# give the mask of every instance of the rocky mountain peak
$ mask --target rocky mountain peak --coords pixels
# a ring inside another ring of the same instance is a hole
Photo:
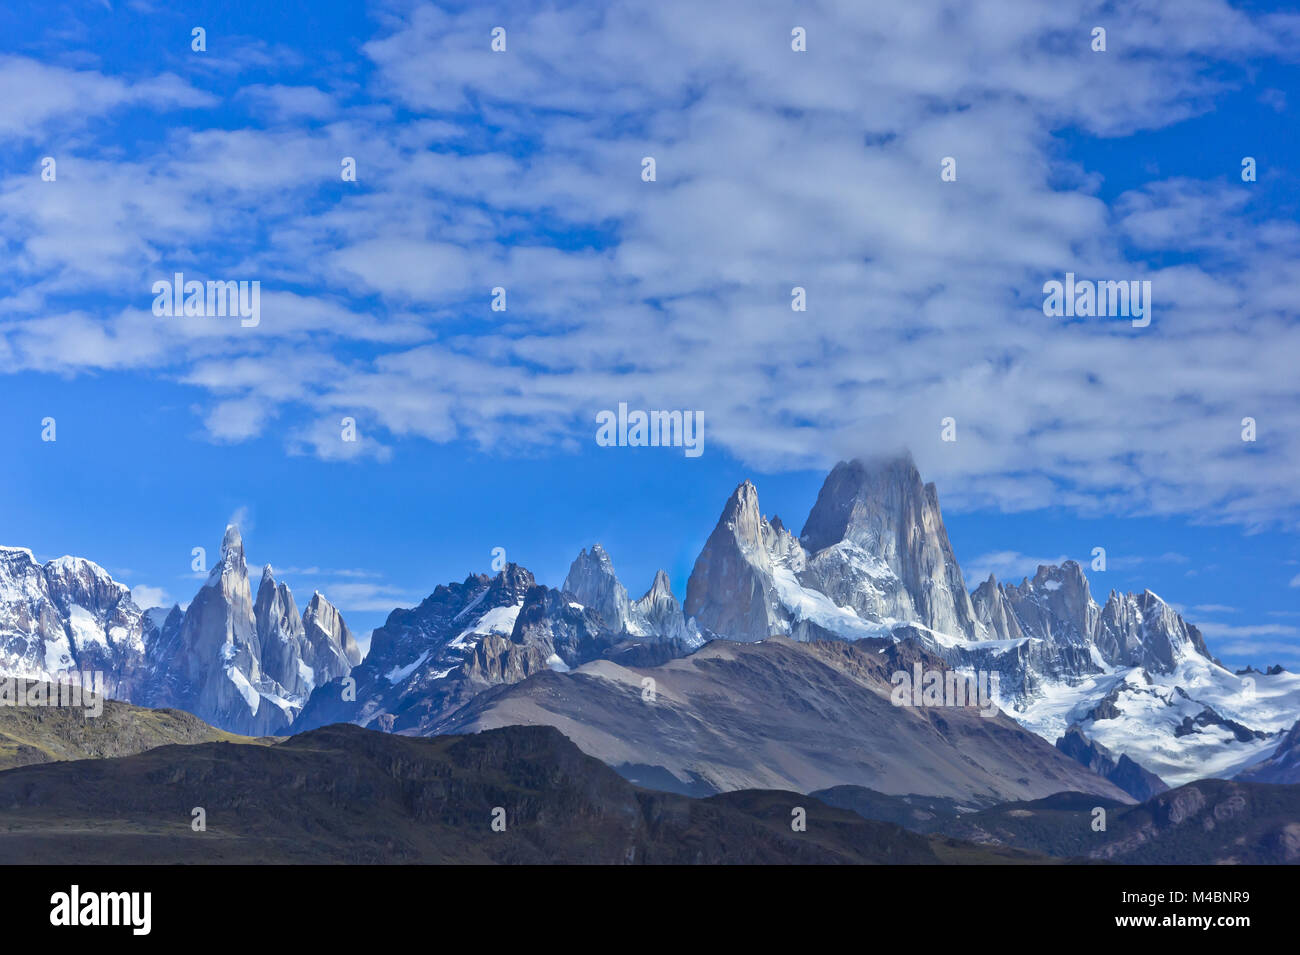
[[[919,512],[926,499],[926,492],[910,453],[897,456],[866,461],[859,459],[838,462],[827,476],[800,535],[804,547],[812,554],[847,539],[874,551],[889,550],[895,546],[892,538],[902,519]]]
[[[818,589],[853,607],[861,615],[915,620],[932,629],[967,640],[983,636],[943,522],[934,485],[923,484],[911,454],[905,454],[868,461],[858,459],[837,464],[827,477],[799,537],[810,558],[809,575],[817,578]],[[861,568],[860,581],[849,589],[841,585],[837,596],[828,575],[840,575],[856,566]],[[820,555],[833,549],[837,552],[821,560]],[[882,578],[891,574],[900,586]]]
[[[774,587],[774,563],[769,547],[776,533],[761,515],[756,487],[745,479],[727,500],[717,523],[695,563],[688,581],[684,612],[687,618],[694,618],[705,632],[740,640],[762,640],[774,633],[788,633],[788,615],[781,609]]]
[[[229,555],[236,555],[243,560],[243,541],[237,524],[231,524],[226,527],[222,540],[221,551],[223,559]]]
[[[1091,599],[1091,595],[1089,583],[1079,563],[1074,560],[1065,560],[1061,565],[1039,565],[1031,582],[1034,589],[1041,591],[1063,590],[1077,599]]]
[[[315,591],[303,613],[302,626],[311,649],[311,655],[304,653],[307,662],[315,672],[317,684],[348,674],[350,668],[361,663],[361,655],[354,637],[334,605],[320,591]]]
[[[572,563],[561,589],[572,594],[578,602],[596,612],[610,630],[617,633],[626,631],[630,615],[630,602],[627,590],[618,579],[611,559],[602,546],[597,542],[589,553],[584,548]]]
[[[672,598],[671,582],[667,574],[663,569],[659,569],[656,574],[651,587],[641,599],[642,600],[663,598],[664,597]]]
[[[514,563],[508,563],[491,582],[486,600],[489,605],[500,606],[516,605],[522,603],[527,594],[536,584],[534,577],[530,571]]]

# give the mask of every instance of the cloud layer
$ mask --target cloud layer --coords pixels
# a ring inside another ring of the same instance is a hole
[[[334,457],[399,455],[402,440],[466,441],[501,452],[591,443],[596,411],[618,405],[703,411],[709,445],[764,470],[826,465],[841,457],[909,446],[950,507],[1069,507],[1084,513],[1180,514],[1252,525],[1300,520],[1299,226],[1262,208],[1233,165],[1213,179],[1159,178],[1107,201],[1096,173],[1070,157],[1066,138],[1110,139],[1199,116],[1243,81],[1244,64],[1300,50],[1300,18],[1246,15],[1214,0],[1146,5],[999,3],[819,4],[805,9],[767,3],[560,5],[501,14],[400,4],[383,9],[384,30],[364,46],[365,83],[301,74],[258,78],[226,100],[210,91],[214,68],[130,78],[12,58],[0,62],[0,88],[37,84],[42,95],[0,107],[0,139],[31,152],[34,163],[0,181],[0,235],[10,252],[11,278],[0,281],[0,372],[130,370],[199,388],[199,419],[211,441],[244,441],[276,428],[288,452]],[[259,279],[263,289],[261,324],[154,317],[149,287],[179,270],[197,279]],[[1142,330],[1123,320],[1045,318],[1041,286],[1069,271],[1093,279],[1150,279],[1155,318]],[[142,150],[118,149],[95,135],[125,109],[146,107],[172,117],[164,141]],[[58,181],[43,182],[36,159],[54,152]],[[342,417],[355,417],[363,439],[340,442]],[[1092,25],[1107,26],[1108,52],[1089,49]],[[490,52],[490,29],[507,26],[507,52]],[[790,50],[793,26],[807,29],[807,53]],[[940,421],[956,418],[958,441],[940,442]],[[957,181],[940,181],[941,158],[957,159]],[[807,289],[807,312],[790,310],[792,287]],[[490,310],[493,287],[507,289],[508,311]],[[343,157],[356,159],[358,182],[340,180]],[[1242,418],[1257,421],[1258,441],[1241,441]],[[641,181],[644,156],[656,158],[657,181]]]

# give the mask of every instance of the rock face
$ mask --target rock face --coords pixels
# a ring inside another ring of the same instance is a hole
[[[255,623],[262,647],[262,666],[267,675],[274,680],[291,696],[306,696],[313,688],[311,668],[304,662],[302,655],[306,636],[303,620],[298,611],[292,594],[286,585],[275,581],[270,564],[264,567],[254,607]]]
[[[572,564],[561,588],[575,597],[578,602],[595,611],[613,632],[626,632],[631,618],[631,603],[626,589],[618,579],[611,560],[601,545],[596,543],[589,554],[584,548]]]
[[[0,547],[0,674],[47,680],[63,675],[98,671],[104,674],[106,692],[113,697],[125,697],[140,691],[147,678],[145,659],[145,633],[149,626],[140,608],[134,604],[128,588],[112,579],[102,567],[82,558],[62,557],[40,565],[28,549]]]
[[[1014,640],[1029,636],[1042,644],[1041,658],[1058,661],[1065,672],[1085,672],[1109,665],[1136,666],[1167,673],[1191,653],[1211,660],[1201,634],[1150,590],[1140,594],[1120,594],[1112,591],[1103,607],[1093,600],[1087,579],[1077,561],[1066,561],[1060,566],[1040,566],[1034,577],[1012,586],[1000,585],[992,576],[972,595],[977,616],[994,639]]]
[[[103,672],[106,692],[112,698],[145,706],[181,708],[224,730],[255,736],[284,732],[316,685],[344,675],[361,659],[356,643],[336,609],[318,593],[300,618],[290,588],[275,581],[269,566],[264,569],[256,600],[252,598],[241,534],[233,524],[224,533],[220,558],[186,610],[156,608],[143,613],[132,601],[128,589],[91,561],[65,556],[40,566],[26,549],[0,548],[0,673],[50,680],[79,671]]]
[[[673,593],[667,573],[662,569],[657,572],[650,589],[632,605],[632,617],[639,633],[653,635],[669,641],[679,641],[689,647],[698,646],[703,642],[698,633],[685,619],[683,608]]]
[[[1185,622],[1178,613],[1151,591],[1147,590],[1140,594],[1121,595],[1113,591],[1101,611],[1094,642],[1106,660],[1129,666],[1138,666],[1161,672],[1168,672],[1177,666],[1179,661],[1193,654],[1208,659],[1212,659],[1199,630]]]
[[[827,478],[799,538],[794,538],[777,517],[770,522],[761,514],[756,487],[747,480],[733,493],[694,567],[688,586],[685,612],[708,634],[747,642],[780,633],[797,639],[854,638],[884,635],[903,622],[964,639],[979,639],[987,633],[977,619],[944,527],[933,485],[923,485],[910,457],[869,464],[858,461],[838,464]]]
[[[302,616],[305,644],[302,657],[313,672],[313,685],[346,676],[350,670],[361,662],[361,653],[353,635],[338,611],[318,590],[310,600]]]
[[[871,464],[858,461],[837,464],[828,476],[799,538],[809,557],[807,583],[866,618],[914,621],[939,632],[973,639],[982,636],[941,516],[935,485],[923,483],[910,455]]]
[[[1099,775],[1107,779],[1139,801],[1144,801],[1170,788],[1156,775],[1145,770],[1126,755],[1121,755],[1117,760],[1107,748],[1087,739],[1077,727],[1071,727],[1067,734],[1056,741],[1056,747],[1064,753]]]
[[[791,632],[791,615],[779,599],[775,578],[778,569],[792,571],[790,564],[781,560],[786,555],[802,569],[803,555],[784,530],[773,526],[760,514],[757,491],[752,483],[745,480],[730,497],[715,528],[695,564],[688,582],[685,614],[696,621],[705,634],[744,641],[762,640],[773,634]]]
[[[288,723],[287,712],[273,713],[274,702],[263,705],[268,696],[276,695],[274,681],[264,675],[261,664],[261,648],[254,614],[242,539],[236,526],[228,527],[222,541],[221,558],[185,612],[179,639],[180,656],[164,665],[183,676],[181,699],[165,702],[177,705],[218,726],[259,735],[271,733]]]

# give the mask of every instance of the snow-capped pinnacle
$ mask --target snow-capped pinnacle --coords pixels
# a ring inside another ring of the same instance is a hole
[[[268,563],[264,564],[262,576],[263,580],[270,580],[274,582],[273,566]]]

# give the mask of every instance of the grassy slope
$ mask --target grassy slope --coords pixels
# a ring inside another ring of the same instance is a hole
[[[191,714],[171,709],[149,709],[107,699],[100,717],[88,717],[84,709],[76,707],[58,707],[0,706],[0,770],[47,762],[133,755],[155,747],[173,743],[234,742],[264,742],[218,730]]]

